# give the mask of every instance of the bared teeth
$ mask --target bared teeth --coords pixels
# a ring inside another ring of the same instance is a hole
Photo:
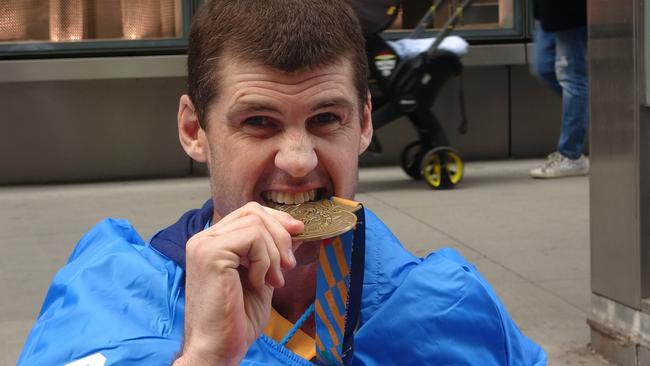
[[[316,190],[310,190],[308,191],[291,193],[289,192],[267,191],[263,193],[263,198],[269,201],[282,204],[298,204],[313,200],[316,196]]]

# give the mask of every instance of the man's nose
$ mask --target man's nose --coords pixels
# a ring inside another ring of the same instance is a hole
[[[282,170],[291,176],[296,178],[300,178],[307,175],[317,167],[318,160],[313,143],[309,136],[304,133],[297,133],[285,137],[275,157],[275,165]]]

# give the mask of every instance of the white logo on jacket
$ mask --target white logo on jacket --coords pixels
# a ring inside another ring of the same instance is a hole
[[[96,353],[91,355],[75,361],[66,364],[63,366],[104,366],[106,362],[106,357],[100,353]]]

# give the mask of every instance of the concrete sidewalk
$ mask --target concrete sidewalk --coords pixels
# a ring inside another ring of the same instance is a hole
[[[361,170],[358,199],[380,216],[411,251],[421,256],[442,246],[455,247],[475,265],[493,286],[517,323],[528,336],[544,347],[549,356],[549,365],[609,365],[588,349],[589,331],[585,321],[590,310],[588,178],[543,181],[528,179],[527,170],[541,161],[509,161],[468,163],[464,181],[454,190],[432,191],[422,182],[411,181],[399,168],[366,168]],[[26,336],[37,314],[49,283],[56,270],[64,263],[79,237],[99,220],[109,216],[129,219],[144,238],[176,220],[181,213],[202,204],[210,192],[206,178],[47,186],[0,187],[0,294],[0,365],[14,365]]]

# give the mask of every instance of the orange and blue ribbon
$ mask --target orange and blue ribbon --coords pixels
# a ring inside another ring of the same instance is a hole
[[[324,240],[321,246],[319,257],[319,266],[317,272],[317,283],[315,304],[316,344],[317,363],[324,365],[346,365],[351,362],[353,350],[353,338],[359,318],[365,247],[365,230],[363,221],[363,209],[359,209],[356,214],[358,219],[356,228],[335,238]]]

